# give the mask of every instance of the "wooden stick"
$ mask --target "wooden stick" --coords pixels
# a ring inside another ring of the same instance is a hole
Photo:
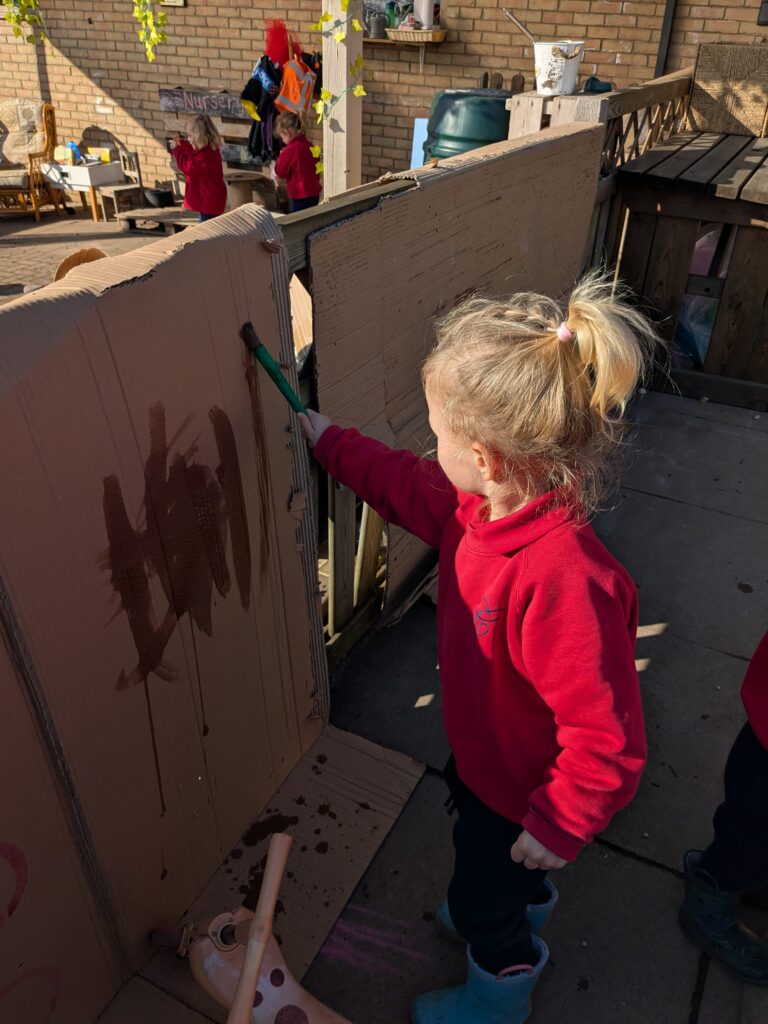
[[[260,974],[261,965],[267,943],[272,932],[274,910],[293,837],[280,833],[275,833],[271,837],[267,859],[257,905],[250,927],[243,965],[238,981],[234,998],[227,1019],[227,1024],[250,1024],[254,1001]]]
[[[534,36],[518,18],[508,8],[503,8],[504,14],[529,38],[532,43],[537,42]]]

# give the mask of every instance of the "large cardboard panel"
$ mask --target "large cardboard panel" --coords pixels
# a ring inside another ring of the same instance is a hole
[[[0,312],[0,433],[8,440],[0,453],[0,567],[52,721],[56,724],[125,946],[137,967],[147,956],[146,936],[154,923],[178,919],[320,730],[327,699],[306,456],[293,413],[246,353],[238,329],[249,319],[270,351],[289,366],[293,363],[287,266],[275,222],[251,205],[174,239],[73,271],[66,279]]]
[[[419,370],[432,341],[431,321],[471,290],[500,293],[528,290],[557,295],[569,287],[579,273],[596,193],[602,130],[599,126],[568,125],[478,150],[411,173],[420,188],[383,199],[377,208],[309,236],[318,396],[321,411],[343,425],[352,425],[390,444],[422,451],[427,446],[429,432]],[[393,594],[423,558],[424,545],[399,530],[390,529],[388,591]]]
[[[69,817],[32,715],[24,697],[21,684],[4,648],[0,643],[0,773],[4,791],[0,821],[0,1020],[9,1024],[36,1024],[42,1020],[61,1024],[82,1024],[96,1015],[121,979],[119,962],[89,891],[86,873]]]

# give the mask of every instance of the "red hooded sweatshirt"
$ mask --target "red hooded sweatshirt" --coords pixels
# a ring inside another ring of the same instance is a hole
[[[743,684],[741,694],[751,727],[764,747],[768,748],[768,631],[763,637],[754,654],[748,668]]]
[[[217,216],[224,212],[227,199],[227,188],[224,180],[221,153],[209,145],[197,150],[187,140],[180,140],[173,150],[173,155],[179,169],[185,176],[186,184],[184,202],[184,207],[199,213],[210,216]]]
[[[590,525],[576,522],[573,511],[556,491],[548,493],[507,517],[489,522],[484,515],[484,499],[456,490],[435,461],[420,459],[408,451],[394,450],[354,431],[332,426],[324,432],[314,450],[317,459],[333,477],[351,488],[384,517],[439,549],[438,641],[444,723],[461,779],[490,809],[522,826],[555,854],[571,861],[634,795],[645,762],[646,748],[634,650],[637,621],[636,590],[628,574],[598,540]]]
[[[316,170],[317,159],[312,156],[310,143],[305,134],[301,133],[292,138],[280,153],[275,164],[275,173],[277,177],[286,181],[286,189],[290,199],[302,199],[319,197],[322,190],[321,182]]]

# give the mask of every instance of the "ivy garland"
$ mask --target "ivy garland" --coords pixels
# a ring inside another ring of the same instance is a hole
[[[38,5],[37,0],[1,0],[5,11],[4,20],[11,25],[14,36],[18,38],[23,37],[26,42],[34,45],[47,39],[45,23],[43,14]]]

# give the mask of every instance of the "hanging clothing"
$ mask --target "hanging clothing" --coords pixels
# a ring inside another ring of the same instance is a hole
[[[314,96],[319,96],[322,88],[322,52],[317,52],[309,53],[304,51],[301,55],[302,61],[306,64],[315,75]]]
[[[293,59],[286,64],[283,70],[282,84],[279,95],[274,100],[275,105],[280,112],[289,112],[300,115],[308,115],[315,87],[316,77],[313,71],[300,59]]]
[[[242,103],[254,118],[247,144],[247,148],[251,156],[265,164],[273,162],[282,148],[282,143],[273,130],[273,123],[277,113],[273,96],[279,93],[282,80],[282,69],[264,54],[255,67],[253,75],[246,84],[240,96]]]

